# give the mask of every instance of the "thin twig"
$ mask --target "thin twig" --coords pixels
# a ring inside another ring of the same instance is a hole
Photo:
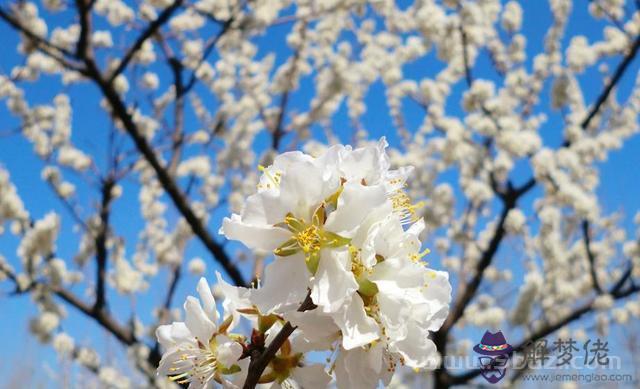
[[[229,31],[234,20],[233,16],[227,21],[223,24],[221,30],[213,37],[208,41],[203,51],[203,53],[198,63],[194,69],[191,75],[189,80],[186,84],[184,88],[184,94],[188,93],[194,86],[197,79],[197,73],[211,53],[221,38]]]
[[[90,76],[96,83],[111,106],[113,114],[122,122],[124,128],[134,142],[139,151],[155,172],[159,182],[167,193],[178,210],[183,216],[195,235],[199,238],[208,250],[231,277],[236,285],[245,285],[244,277],[220,244],[215,241],[209,233],[201,220],[195,213],[189,204],[188,200],[180,188],[170,175],[167,169],[163,166],[149,143],[139,130],[126,106],[110,82],[105,80],[94,65],[89,60],[88,65],[90,72]]]
[[[463,62],[465,74],[465,79],[468,87],[471,87],[473,80],[470,67],[467,48],[467,36],[461,22],[459,26],[459,31],[461,35],[462,44],[463,58]]]
[[[86,76],[86,69],[85,69],[74,63],[64,57],[73,57],[74,54],[63,48],[57,46],[53,44],[46,39],[39,36],[34,33],[28,28],[22,25],[19,21],[0,7],[0,18],[35,42],[38,50],[55,60],[57,63],[66,68],[80,73]]]
[[[277,335],[262,353],[256,350],[255,355],[251,355],[251,359],[246,380],[243,386],[243,389],[252,389],[256,387],[262,374],[268,365],[275,356],[277,352],[296,328],[288,322],[286,322]],[[309,293],[298,309],[299,312],[303,312],[317,308],[316,307],[311,298]]]
[[[596,269],[595,256],[591,248],[590,228],[590,224],[588,220],[583,220],[581,224],[583,237],[585,248],[589,262],[590,268],[590,272],[594,289],[595,289],[598,294],[601,294],[603,291],[601,287],[597,278]]]
[[[148,26],[140,35],[126,53],[120,62],[117,68],[112,72],[108,81],[110,83],[120,74],[124,71],[137,52],[140,50],[144,43],[160,29],[170,18],[173,14],[182,4],[185,0],[175,0],[169,7],[165,8],[159,16],[152,22]]]
[[[580,124],[583,129],[587,129],[594,118],[599,112],[601,107],[606,101],[615,86],[624,74],[626,70],[637,54],[640,47],[640,35],[638,35],[635,40],[628,53],[616,69],[613,76],[609,81],[603,91],[599,96],[589,113]]]

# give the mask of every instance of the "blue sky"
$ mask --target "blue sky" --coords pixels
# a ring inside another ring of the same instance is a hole
[[[12,180],[32,216],[37,219],[51,210],[62,211],[63,225],[58,245],[58,256],[71,259],[78,245],[78,235],[73,231],[72,222],[46,184],[39,179],[43,163],[33,155],[31,146],[21,137],[0,137],[0,164],[10,171]],[[58,367],[56,356],[48,347],[41,347],[26,331],[28,318],[36,312],[28,297],[0,297],[0,317],[4,323],[0,327],[3,343],[0,354],[0,374],[9,374],[16,369],[32,365],[39,373],[35,377],[44,377],[43,365]],[[630,230],[633,215],[640,207],[640,185],[636,171],[639,160],[640,137],[635,135],[620,151],[612,153],[607,161],[600,164],[601,182],[597,190],[605,212],[622,211],[627,215],[623,222]],[[86,85],[68,87],[74,112],[73,125],[73,141],[79,147],[97,157],[98,163],[104,157],[103,146],[110,125],[98,103],[99,99],[95,89]],[[361,120],[373,139],[386,135],[393,143],[397,142],[385,102],[384,86],[379,83],[373,85],[367,98],[368,111]],[[546,3],[542,1],[523,1],[524,15],[523,33],[527,38],[527,52],[531,54],[541,52],[545,32],[552,19]],[[115,365],[123,366],[118,360],[119,352],[115,342],[70,308],[69,319],[63,322],[64,331],[77,335],[77,343],[91,345],[101,350],[108,350]],[[127,237],[132,243],[141,226],[133,183],[124,182],[125,198],[115,203],[113,215],[118,234]],[[112,310],[121,313],[119,319],[126,322],[130,311],[145,312],[141,317],[149,319],[148,311],[164,294],[154,292],[163,289],[167,274],[160,274],[150,288],[148,295],[134,300],[112,293],[109,297]],[[568,37],[583,33],[591,41],[601,38],[603,22],[594,21],[586,12],[587,1],[576,0],[568,28]],[[0,58],[0,71],[7,72],[21,60],[15,50],[18,37],[2,22],[0,28],[0,45],[6,52]],[[290,53],[281,46],[289,26],[285,25],[274,29],[258,40],[261,45],[260,56],[275,50],[279,63]],[[48,103],[61,89],[56,79],[46,78],[36,84],[25,88],[31,104]],[[548,111],[548,105],[541,104],[550,119],[541,131],[545,145],[556,146],[561,143],[562,122],[559,113]],[[431,54],[404,68],[408,78],[419,79],[433,72],[442,65]],[[594,72],[587,72],[579,78],[587,102],[594,102],[601,89],[601,78]],[[344,105],[334,119],[334,128],[343,128],[339,135],[344,143],[351,139],[351,130]],[[640,65],[637,58],[621,81],[618,94],[624,98],[628,95]],[[0,236],[0,253],[16,264],[16,240],[8,234]],[[307,106],[313,93],[309,83],[303,83],[301,88],[292,97],[292,108]],[[414,129],[421,123],[423,114],[419,107],[408,104],[404,107],[407,126]],[[186,258],[201,256],[207,260],[209,278],[214,279],[213,271],[217,269],[196,241],[188,246]],[[474,70],[475,78],[498,79],[485,55]],[[465,87],[461,82],[449,99],[448,114],[462,116],[459,101]],[[196,280],[194,276],[186,275],[180,285],[174,302],[181,302],[186,295],[193,292]],[[96,187],[88,186],[76,177],[80,203],[89,204],[86,200],[95,196]],[[13,128],[18,124],[2,105],[0,109],[0,132]],[[227,211],[223,208],[213,216],[210,226],[212,231],[216,231],[220,221]],[[517,184],[529,178],[529,170],[523,168],[517,170],[514,179]],[[70,21],[68,15],[48,16],[47,20],[51,22]],[[158,66],[157,70],[165,84],[170,80],[167,71]],[[537,188],[524,201],[526,208],[539,193]],[[187,115],[186,128],[197,126],[194,117]],[[256,149],[268,140],[265,135],[256,140]],[[450,172],[442,180],[455,180],[456,172]],[[469,335],[479,338],[484,330],[478,329]],[[229,244],[231,254],[239,249],[239,245]],[[129,96],[142,96],[141,91],[131,90]],[[612,69],[620,59],[616,58],[608,62]],[[513,271],[516,277],[521,277],[522,271],[517,268]],[[431,258],[432,265],[438,267],[438,258]],[[171,217],[175,221],[175,212],[170,211]],[[127,253],[133,252],[131,242]],[[543,96],[549,96],[548,86]],[[528,58],[527,69],[532,66]],[[94,276],[90,268],[87,275]],[[81,295],[84,290],[74,290]],[[7,291],[3,284],[0,291]]]

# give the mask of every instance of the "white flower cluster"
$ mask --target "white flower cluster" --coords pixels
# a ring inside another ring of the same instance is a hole
[[[23,261],[27,269],[33,269],[46,257],[52,254],[55,250],[55,244],[60,226],[60,219],[57,214],[50,212],[41,219],[36,221],[33,226],[25,234],[21,241],[17,251],[18,255]]]
[[[134,19],[135,15],[134,11],[121,0],[96,0],[94,7],[97,13],[106,17],[108,22],[113,26],[118,26],[130,22]]]
[[[20,197],[18,196],[16,188],[10,180],[9,173],[0,167],[0,234],[3,233],[5,222],[12,221],[17,223],[17,226],[28,222],[29,216]]]
[[[225,219],[221,231],[227,238],[240,241],[257,252],[272,252],[276,257],[265,269],[265,281],[259,289],[234,288],[223,283],[225,317],[219,318],[208,284],[202,279],[198,287],[203,306],[191,296],[185,304],[186,321],[158,328],[158,337],[167,350],[159,370],[179,382],[189,382],[197,388],[213,379],[219,382],[233,381],[246,374],[247,356],[243,351],[251,348],[243,336],[228,333],[235,326],[241,313],[258,326],[256,330],[266,337],[267,345],[286,319],[297,327],[296,337],[284,345],[262,377],[262,383],[292,381],[305,388],[307,382],[315,382],[315,387],[326,386],[332,378],[321,366],[307,365],[300,367],[305,350],[335,350],[330,361],[339,388],[375,388],[381,380],[388,385],[398,364],[418,369],[436,367],[440,358],[434,344],[429,338],[430,332],[439,329],[448,313],[451,291],[447,273],[429,269],[423,261],[419,236],[425,224],[415,213],[420,204],[412,204],[403,189],[411,168],[392,170],[385,151],[387,144],[383,138],[378,144],[356,149],[339,145],[330,148],[316,158],[301,152],[290,152],[277,156],[271,166],[262,168],[257,193],[248,197],[241,213]],[[300,306],[311,299],[312,309],[299,311]]]
[[[114,268],[109,275],[109,280],[115,289],[122,294],[131,294],[143,291],[147,289],[148,285],[144,278],[144,273],[137,268],[141,266],[132,266],[126,258],[123,245],[119,242],[114,244],[113,251],[111,255],[111,260],[114,264]]]

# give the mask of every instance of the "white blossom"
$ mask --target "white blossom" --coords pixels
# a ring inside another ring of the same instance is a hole
[[[128,389],[132,386],[130,380],[117,370],[113,367],[109,366],[99,368],[98,377],[100,381],[108,387],[112,387],[118,389]]]
[[[32,264],[30,266],[36,266],[44,257],[48,256],[54,252],[56,247],[55,244],[60,227],[60,219],[58,215],[54,213],[49,213],[44,217],[36,221],[33,227],[28,230],[24,236],[17,250],[18,256],[21,257],[25,264]]]
[[[70,167],[76,170],[82,171],[88,169],[91,164],[91,160],[89,156],[84,153],[80,150],[71,146],[64,146],[59,149],[58,161],[61,165]]]
[[[381,140],[378,144],[358,149],[340,146],[331,148],[315,158],[298,152],[279,155],[271,166],[263,168],[257,193],[249,197],[241,214],[225,220],[221,232],[228,237],[238,239],[253,249],[272,250],[277,257],[266,269],[265,279],[261,288],[252,293],[251,300],[262,313],[289,312],[297,308],[310,288],[310,296],[320,312],[309,314],[331,317],[330,326],[342,334],[341,353],[350,354],[378,343],[382,347],[380,356],[393,361],[400,361],[414,368],[435,367],[435,347],[428,337],[428,333],[439,328],[447,315],[451,292],[447,274],[427,269],[421,261],[419,234],[425,223],[415,222],[417,205],[412,204],[402,188],[411,169],[389,170],[385,141]],[[317,332],[305,327],[305,321],[299,323],[303,334]],[[379,369],[372,382],[383,378]],[[383,361],[372,357],[379,366]]]
[[[165,349],[157,374],[169,376],[170,380],[180,383],[188,383],[191,388],[205,388],[211,380],[221,381],[227,379],[222,376],[231,376],[241,374],[241,365],[247,360],[239,361],[242,351],[242,346],[227,332],[233,330],[231,317],[221,318],[217,310],[216,304],[206,279],[200,278],[197,289],[201,300],[189,296],[184,305],[185,315],[185,322],[175,322],[170,325],[164,325],[159,327],[156,332],[157,339]]]
[[[151,72],[147,72],[142,76],[141,81],[141,85],[146,89],[152,90],[156,90],[158,88],[159,84],[159,79],[156,73]]]
[[[523,13],[520,4],[516,1],[510,1],[505,4],[502,17],[502,25],[504,29],[511,32],[519,30],[521,26],[522,22]]]
[[[205,273],[206,269],[206,265],[202,258],[197,257],[190,260],[188,266],[189,272],[193,274],[194,275],[202,275]]]
[[[182,162],[178,165],[177,172],[178,176],[184,177],[192,175],[199,177],[206,177],[211,171],[211,166],[209,158],[206,156],[199,156],[188,159]]]
[[[67,357],[71,356],[72,352],[74,351],[75,345],[74,340],[67,334],[63,332],[55,335],[52,342],[54,348],[58,354],[62,357]]]
[[[18,195],[16,187],[10,181],[9,173],[0,167],[0,234],[3,229],[3,225],[5,222],[14,220],[26,222],[29,216],[28,212],[25,210],[23,202]]]

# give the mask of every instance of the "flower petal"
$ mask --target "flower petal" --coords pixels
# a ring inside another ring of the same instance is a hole
[[[229,218],[223,219],[223,225],[220,231],[227,239],[240,241],[250,249],[259,250],[272,251],[275,249],[290,237],[291,233],[283,228],[266,225],[254,225],[244,222],[239,215],[234,214]]]
[[[414,320],[419,306],[427,303],[418,288],[406,289],[399,288],[392,283],[378,283],[380,291],[377,296],[377,300],[379,308],[379,313],[381,324],[385,327],[386,335],[392,338],[402,338],[406,336],[408,323]]]
[[[228,368],[237,363],[242,354],[243,350],[242,346],[238,343],[232,340],[224,335],[216,335],[216,341],[217,345],[216,352],[217,360],[221,363],[223,367]]]
[[[247,288],[234,286],[226,282],[221,276],[220,272],[216,271],[217,285],[224,297],[222,304],[224,311],[225,318],[229,316],[233,316],[233,321],[229,327],[229,331],[233,329],[238,323],[241,316],[237,309],[243,309],[253,307],[250,298],[251,290]]]
[[[199,294],[201,301],[203,305],[203,310],[214,324],[218,322],[219,316],[217,309],[215,300],[208,283],[206,279],[203,276],[199,281],[197,286],[197,290]]]
[[[432,331],[437,331],[442,325],[448,315],[451,298],[452,288],[449,279],[449,273],[442,271],[437,271],[429,269],[426,275],[426,285],[422,291],[429,304],[429,308],[431,316],[429,326],[425,328]]]
[[[428,367],[432,369],[438,367],[432,363],[439,359],[438,352],[434,343],[428,336],[429,334],[428,330],[419,327],[417,323],[410,323],[408,326],[408,334],[404,339],[394,342],[390,346],[390,350],[400,353],[403,357],[406,365],[413,368],[423,368]]]
[[[292,373],[293,379],[299,384],[301,388],[326,388],[331,380],[331,376],[326,372],[323,365],[317,364],[313,364],[295,368]]]
[[[337,339],[340,330],[336,325],[332,317],[322,313],[319,309],[303,312],[292,311],[284,314],[285,319],[300,330],[301,336],[309,342],[309,344],[304,344],[304,348],[314,349],[329,348],[333,342]],[[295,350],[299,352],[304,350]]]
[[[349,252],[345,249],[340,250],[322,250],[320,262],[317,272],[312,282],[311,298],[316,305],[325,313],[340,311],[346,301],[358,288],[358,284],[355,279],[352,272],[347,267],[349,260]]]
[[[419,237],[420,233],[425,230],[426,226],[424,219],[425,218],[420,218],[408,228],[406,232],[410,234],[415,236],[416,238]]]
[[[336,381],[338,389],[369,389],[378,387],[378,384],[381,377],[381,370],[383,358],[382,353],[383,352],[381,344],[369,348],[360,347],[350,350],[341,349],[336,360]]]
[[[168,325],[163,325],[159,326],[156,330],[156,336],[160,344],[166,349],[173,347],[181,343],[190,342],[194,342],[193,336],[189,330],[183,322],[175,322]]]
[[[343,311],[335,313],[333,316],[337,326],[341,329],[343,336],[342,346],[348,350],[368,344],[379,338],[379,331],[378,326],[374,319],[366,315],[364,308],[364,303],[358,294],[353,296],[350,302]]]
[[[238,389],[242,388],[247,376],[250,360],[250,358],[245,358],[240,360],[235,364],[240,367],[240,371],[234,374],[220,377],[221,383],[223,388],[228,389]]]
[[[345,179],[359,182],[364,179],[368,186],[381,183],[384,174],[388,171],[390,163],[385,150],[388,144],[383,136],[375,146],[371,145],[353,150],[349,147],[345,147],[340,155],[340,171]]]
[[[201,342],[206,345],[217,328],[212,321],[207,316],[202,307],[197,299],[191,296],[188,296],[184,305],[185,315],[185,324],[194,337]]]
[[[369,186],[365,186],[358,182],[351,181],[346,183],[343,190],[338,199],[337,207],[335,211],[330,213],[325,224],[325,229],[337,233],[342,236],[347,237],[352,237],[356,229],[369,214],[371,210],[383,205],[387,202],[386,192],[383,185]]]
[[[424,286],[426,273],[430,271],[420,264],[405,258],[389,258],[377,264],[373,269],[373,272],[369,278],[372,282],[376,283],[381,291],[386,283],[392,288],[418,288]]]
[[[275,258],[265,269],[265,279],[261,288],[256,290],[251,290],[251,300],[258,308],[262,314],[277,312],[283,312],[297,309],[306,296],[310,275],[307,269],[303,255],[297,254],[284,258]]]
[[[157,374],[165,376],[170,375],[175,373],[172,369],[176,361],[179,361],[183,351],[176,349],[172,350],[164,353],[162,357],[157,370]]]
[[[337,190],[340,183],[337,176],[325,177],[323,169],[310,162],[301,162],[301,163],[293,165],[283,174],[280,184],[280,196],[278,201],[287,205],[289,211],[297,217],[309,222],[313,213],[319,204],[327,197]]]

